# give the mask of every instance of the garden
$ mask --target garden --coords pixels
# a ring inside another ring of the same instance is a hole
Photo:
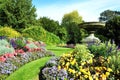
[[[76,45],[75,49],[71,52],[64,54],[63,55],[59,57],[53,58],[47,62],[41,70],[41,73],[40,80],[119,80],[120,78],[120,61],[119,63],[120,57],[120,52],[118,48],[114,43],[106,42],[105,43],[93,44],[95,45],[88,46],[84,44],[80,44]]]
[[[37,10],[33,3],[34,0],[0,0],[0,80],[120,80],[120,11],[106,10],[100,13],[99,21],[95,22],[86,22],[82,17],[77,10],[73,10],[72,12],[66,13],[62,17],[60,22],[45,16],[37,18],[36,10]]]

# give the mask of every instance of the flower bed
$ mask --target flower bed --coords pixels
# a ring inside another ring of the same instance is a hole
[[[116,80],[120,78],[120,52],[115,45],[116,44],[112,44],[109,42],[105,43],[103,43],[92,45],[94,46],[89,46],[89,48],[85,45],[77,45],[74,50],[73,52],[63,55],[59,58],[54,58],[47,62],[45,66],[41,69],[41,77],[40,75],[41,80]]]
[[[20,67],[29,62],[40,58],[42,57],[49,56],[53,56],[55,55],[51,52],[46,50],[45,45],[43,42],[41,42],[30,40],[26,39],[28,40],[25,40],[21,38],[17,39],[4,39],[0,40],[0,46],[2,49],[0,51],[0,79],[2,79],[2,80],[9,76],[12,73]],[[8,50],[8,49],[12,49],[13,50]],[[3,47],[4,45],[4,49]]]

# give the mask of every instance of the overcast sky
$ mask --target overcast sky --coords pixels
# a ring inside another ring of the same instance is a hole
[[[41,17],[46,16],[50,18],[58,21],[61,22],[63,15],[70,12],[74,10],[76,10],[80,13],[78,14],[81,15],[84,21],[88,22],[89,21],[98,21],[98,19],[100,15],[100,13],[107,9],[120,11],[120,0],[33,0],[33,4],[36,8],[37,9],[36,14],[37,12],[37,18]]]

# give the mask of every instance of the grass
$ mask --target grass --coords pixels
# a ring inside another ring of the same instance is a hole
[[[8,77],[6,80],[40,80],[38,78],[39,70],[40,72],[40,67],[41,67],[52,57],[45,57],[40,59],[39,59],[31,62],[23,66]],[[47,49],[54,52],[56,56],[59,56],[67,52],[72,51],[72,49],[68,48],[59,47],[53,46],[47,46]]]

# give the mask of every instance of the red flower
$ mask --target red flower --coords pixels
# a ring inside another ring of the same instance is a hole
[[[4,58],[9,58],[14,57],[14,54],[12,53],[7,53],[3,55],[6,57]]]
[[[0,59],[1,62],[5,62],[6,60],[7,59],[3,56],[1,56]]]

